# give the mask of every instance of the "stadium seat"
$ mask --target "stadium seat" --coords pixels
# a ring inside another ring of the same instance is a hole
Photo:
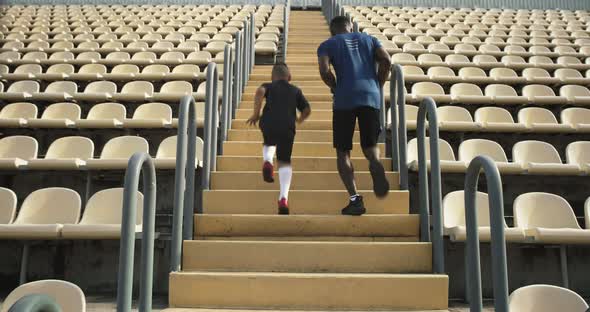
[[[519,123],[515,123],[510,112],[502,108],[498,107],[481,107],[476,110],[474,116],[476,122],[480,123],[485,131],[489,131],[514,132],[519,132],[526,131],[526,125]]]
[[[530,102],[539,105],[560,105],[567,104],[567,98],[555,95],[554,91],[549,87],[545,85],[531,84],[523,87],[522,92],[523,96],[527,98]]]
[[[154,160],[157,169],[174,169],[176,166],[176,158],[177,140],[177,136],[172,136],[163,140],[160,144],[157,151],[156,156]],[[203,152],[203,141],[200,137],[196,137],[196,147],[195,166],[198,167],[202,166]]]
[[[515,227],[523,229],[528,239],[535,243],[556,244],[585,244],[590,243],[590,231],[582,230],[578,223],[572,208],[567,201],[560,196],[548,193],[536,192],[521,194],[514,201],[513,206]]]
[[[47,106],[39,119],[35,118],[29,119],[26,120],[26,126],[30,128],[63,128],[74,127],[76,120],[80,119],[81,114],[81,110],[79,106],[73,103],[69,103],[57,103]]]
[[[553,174],[562,175],[577,175],[583,173],[577,165],[563,164],[557,151],[551,144],[545,142],[529,140],[530,141],[522,141],[515,144],[512,151],[513,161],[519,164],[525,169],[527,173],[534,174],[540,174],[549,175]]]
[[[163,84],[159,92],[155,93],[154,94],[152,99],[155,101],[172,102],[176,102],[180,100],[184,96],[189,95],[193,95],[193,86],[189,82],[183,81],[170,81]]]
[[[418,82],[413,85],[411,90],[412,94],[408,96],[415,102],[418,102],[427,97],[431,97],[435,102],[440,103],[447,103],[451,102],[451,95],[446,95],[444,89],[439,84],[431,82]]]
[[[149,144],[145,138],[134,136],[119,136],[121,137],[116,137],[108,141],[104,146],[98,159],[87,159],[87,168],[90,170],[126,169],[130,157],[137,152],[142,152],[149,153]]]
[[[482,155],[490,157],[495,163],[501,173],[508,174],[520,174],[524,172],[524,168],[518,163],[509,162],[507,157],[502,147],[496,142],[484,139],[470,139],[462,142],[459,146],[459,154],[458,152],[459,161],[463,161],[467,165],[476,157]]]
[[[76,127],[81,128],[114,128],[121,127],[126,117],[126,108],[122,104],[116,103],[102,103],[91,106],[87,116],[85,119],[78,119],[76,122]]]
[[[110,100],[117,91],[117,87],[115,83],[110,81],[95,81],[88,84],[85,89],[83,93],[76,93],[73,98],[78,101],[99,102],[106,101]]]
[[[121,236],[121,229],[123,194],[123,188],[112,188],[99,191],[91,196],[86,204],[82,217],[79,223],[64,224],[61,230],[61,237],[64,239],[119,239]],[[136,235],[142,233],[143,203],[143,194],[137,190],[136,223],[135,231]]]
[[[17,208],[17,197],[15,193],[11,190],[6,188],[0,187],[0,224],[8,224],[12,223],[16,214]]]
[[[31,137],[17,135],[15,136],[8,136],[0,139],[0,169],[5,170],[12,170],[20,168],[27,165],[28,160],[37,158],[38,149],[38,141]]]
[[[576,85],[565,85],[560,88],[559,92],[561,96],[566,98],[568,102],[577,105],[590,105],[590,90],[584,86]]]
[[[566,312],[585,311],[588,309],[588,305],[581,296],[568,289],[550,285],[529,285],[516,290],[509,296],[509,308],[511,311],[528,312],[544,312],[559,311]]]
[[[485,87],[484,94],[492,98],[494,104],[501,105],[514,105],[527,104],[530,100],[525,96],[519,96],[514,88],[508,85],[502,84],[491,84]]]
[[[94,142],[86,137],[74,136],[60,138],[52,142],[47,151],[44,158],[40,159],[32,159],[28,161],[27,169],[50,170],[77,170],[85,166],[87,160],[93,158],[94,152]]]
[[[571,107],[565,109],[561,111],[561,122],[571,126],[578,131],[582,132],[586,132],[590,130],[590,109],[575,107]]]
[[[0,127],[10,128],[19,127],[23,127],[27,125],[27,119],[32,119],[37,118],[38,111],[37,106],[31,103],[25,102],[18,102],[5,105],[0,112]]]
[[[20,80],[22,81],[17,81],[13,83],[7,88],[5,92],[0,92],[0,100],[7,101],[21,101],[29,99],[33,96],[31,95],[40,91],[40,86],[38,82],[30,80]]]
[[[442,172],[457,172],[461,173],[465,171],[467,167],[465,163],[460,161],[456,161],[455,155],[449,143],[442,139],[439,139],[439,148],[440,166]],[[408,147],[408,165],[411,170],[418,171],[419,167],[418,162],[418,142],[416,137],[408,142],[407,149]],[[426,154],[427,166],[430,170],[430,149],[429,138],[426,138],[426,148],[425,150]]]
[[[444,234],[450,237],[452,241],[464,242],[467,238],[465,210],[464,190],[447,193],[443,200],[443,226]],[[478,191],[476,194],[476,201],[479,242],[491,242],[490,217],[490,212],[489,207],[488,194]],[[525,235],[523,230],[519,228],[509,228],[504,220],[505,234],[506,241],[511,242],[521,242],[525,241]]]
[[[437,108],[437,115],[439,123],[439,129],[447,131],[476,131],[481,128],[481,124],[475,123],[472,118],[470,113],[465,108],[454,106],[443,106]]]
[[[569,143],[566,149],[566,161],[568,164],[577,165],[581,168],[580,169],[586,173],[590,173],[590,141],[578,141],[576,142]]]
[[[14,222],[10,224],[0,224],[0,239],[58,239],[64,223],[65,224],[77,223],[79,219],[81,210],[81,199],[78,193],[70,189],[58,187],[51,187],[38,190],[29,194],[23,202],[16,218]],[[55,203],[60,203],[56,207]]]
[[[160,103],[146,103],[138,107],[134,112],[132,119],[125,119],[123,123],[123,127],[128,128],[159,128],[170,127],[172,123],[172,109],[168,104]]]
[[[112,95],[112,99],[116,101],[129,102],[144,102],[150,99],[153,95],[154,91],[154,87],[152,83],[147,81],[132,81],[125,84],[122,88],[120,93],[116,93]]]
[[[41,280],[28,283],[20,286],[15,289],[8,295],[4,301],[0,312],[8,312],[10,309],[17,301],[26,296],[36,294],[42,294],[47,295],[54,299],[63,312],[75,312],[86,311],[86,301],[84,293],[79,287],[72,283],[66,281],[56,280]]]
[[[528,107],[520,109],[518,113],[518,117],[519,123],[525,124],[529,130],[536,133],[549,132],[572,132],[575,130],[571,125],[567,124],[559,124],[554,114],[550,111],[548,109],[536,107]]]
[[[492,104],[492,97],[484,96],[481,89],[477,85],[469,83],[458,83],[451,86],[450,93],[451,98],[454,103],[472,104]]]

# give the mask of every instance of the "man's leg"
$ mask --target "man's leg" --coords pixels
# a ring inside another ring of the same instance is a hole
[[[376,196],[381,198],[387,195],[390,187],[386,177],[384,168],[380,161],[379,154],[379,149],[377,146],[378,138],[381,131],[380,118],[380,111],[369,107],[364,107],[359,110],[359,125],[361,137],[361,144],[365,158],[369,161],[369,170],[371,174],[373,182],[373,189]]]
[[[341,179],[344,185],[350,196],[358,195],[355,181],[354,176],[354,169],[350,157],[350,151],[337,150],[337,168]]]

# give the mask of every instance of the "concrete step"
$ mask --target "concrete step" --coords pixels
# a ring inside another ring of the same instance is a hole
[[[332,94],[328,92],[324,93],[305,93],[305,96],[308,101],[331,101],[333,98]],[[254,100],[255,94],[253,93],[244,93],[242,99],[247,101],[252,100]]]
[[[291,84],[295,85],[301,88],[304,87],[309,86],[314,87],[323,86],[323,82],[322,81],[318,81],[308,80],[307,81],[303,80],[293,80],[292,79]],[[262,83],[270,81],[270,78],[265,81],[255,80],[251,80],[249,81],[247,86],[249,87],[253,87],[258,88]]]
[[[262,310],[254,310],[250,309],[246,310],[242,309],[227,309],[217,308],[213,309],[205,308],[168,308],[161,311],[164,312],[268,312],[272,311],[305,312],[327,312],[329,311],[315,311],[305,310],[307,311],[299,310],[292,310],[288,309],[282,310],[275,309],[269,310],[266,309]],[[388,310],[384,310],[380,312],[450,312],[447,310],[414,310],[410,311],[408,310],[404,311],[396,310],[398,311]],[[330,310],[329,312],[353,312],[351,311],[342,311]],[[360,312],[359,310],[355,312]]]
[[[320,73],[316,73],[314,74],[307,75],[299,74],[292,74],[292,79],[295,81],[317,81],[317,83],[323,83],[319,74]],[[250,77],[250,83],[255,83],[259,85],[264,82],[269,82],[271,79],[269,74],[251,74]],[[303,64],[310,64],[313,62],[305,61],[307,62],[303,62]],[[317,58],[315,62],[317,65]]]
[[[212,173],[211,182],[211,189],[216,190],[279,190],[279,185],[278,181],[274,183],[267,183],[263,181],[262,176],[260,172],[247,172],[241,171],[237,172],[231,171],[217,171]],[[291,190],[343,190],[344,187],[337,172],[304,172],[295,171],[292,179]],[[373,185],[372,180],[369,172],[358,171],[354,173],[358,190],[373,190]],[[386,174],[389,181],[391,190],[395,190],[399,189],[399,177],[397,173],[391,172],[387,172]]]
[[[260,171],[262,166],[262,156],[218,156],[217,161],[217,171]],[[336,171],[337,169],[335,157],[292,157],[292,166],[298,171]],[[351,158],[354,168],[357,170],[362,170],[368,168],[368,162],[363,158],[359,157]],[[392,159],[386,158],[381,161],[386,171],[392,171]]]
[[[331,92],[329,88],[323,84],[319,85],[316,84],[312,85],[295,85],[292,81],[292,84],[300,88],[304,94],[305,96],[307,93],[316,94],[331,94]],[[254,95],[259,86],[253,85],[246,87],[244,93],[246,94],[250,93]],[[315,71],[317,74],[317,69]]]
[[[279,191],[225,190],[209,190],[204,192],[203,206],[203,212],[209,214],[267,214],[272,215],[277,213],[277,200],[279,196]],[[339,215],[342,208],[348,204],[348,193],[344,191],[291,191],[289,197],[290,214],[295,215]],[[409,191],[392,191],[385,199],[377,199],[371,191],[364,191],[360,194],[364,197],[364,202],[368,214],[409,214]]]
[[[308,120],[300,124],[297,125],[297,130],[332,130],[332,120]],[[243,130],[245,129],[254,130],[259,128],[256,126],[251,126],[246,123],[247,119],[235,119],[232,123],[232,129],[239,129]],[[314,107],[315,103],[312,103],[311,106]]]
[[[270,309],[282,308],[307,310],[312,309],[374,310],[393,309],[446,309],[448,298],[448,279],[447,275],[421,274],[346,274],[300,273],[190,272],[170,273],[169,303],[171,307],[208,307]]]
[[[313,109],[312,107],[312,113],[307,120],[332,120],[332,114],[333,114],[331,109]],[[252,115],[253,111],[252,109],[238,109],[236,112],[236,118],[239,119],[247,119]]]
[[[298,130],[295,137],[295,142],[327,142],[331,143],[333,140],[333,132],[330,130]],[[262,142],[262,135],[261,131],[257,129],[251,130],[244,130],[230,129],[229,132],[228,141],[249,141]],[[360,138],[360,134],[357,130],[353,136],[353,142],[359,142]]]
[[[333,102],[334,101],[331,100],[327,101],[310,101],[310,105],[312,109],[312,110],[317,109],[332,109],[333,107]],[[242,109],[252,109],[253,107],[253,100],[243,100],[240,104],[239,108]],[[317,82],[320,83],[322,82]]]
[[[193,241],[183,242],[183,272],[192,271],[270,272],[313,273],[426,273],[432,272],[432,248],[431,243],[361,242],[307,242],[247,241]]]
[[[293,150],[292,155],[295,156],[320,157],[333,157],[336,153],[332,143],[316,142],[298,142],[293,145]],[[224,155],[229,156],[253,156],[261,154],[261,144],[257,142],[250,142],[228,141],[224,143]],[[351,157],[364,157],[360,144],[361,143],[353,143],[353,149],[351,152]],[[378,146],[383,152],[385,148],[385,144],[378,144]]]
[[[195,214],[195,220],[194,234],[196,238],[213,237],[220,238],[243,237],[272,237],[272,240],[289,237],[306,237],[310,238],[335,237],[345,239],[349,237],[380,238],[397,237],[416,238],[419,234],[419,215],[376,215],[366,214],[359,217],[336,215],[263,215],[241,214],[237,215],[221,214]]]

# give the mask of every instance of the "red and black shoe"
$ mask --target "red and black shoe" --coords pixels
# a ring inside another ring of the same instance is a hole
[[[278,214],[281,215],[289,215],[289,211],[287,199],[286,198],[282,198],[278,203]]]
[[[274,169],[273,164],[267,161],[265,161],[262,169],[263,179],[265,182],[272,183],[274,182]]]

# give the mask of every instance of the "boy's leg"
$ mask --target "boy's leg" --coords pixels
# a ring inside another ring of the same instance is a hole
[[[378,138],[381,131],[380,118],[380,111],[370,107],[364,107],[359,109],[358,113],[359,127],[361,139],[361,146],[366,159],[369,161],[369,170],[371,174],[373,182],[373,190],[377,197],[385,197],[389,191],[389,184],[386,177],[384,168],[379,159],[379,149],[377,146]]]
[[[278,208],[279,210],[279,214],[289,214],[288,202],[288,198],[292,177],[291,157],[294,140],[294,133],[286,133],[279,141],[277,148],[277,154],[280,189]]]
[[[274,182],[274,173],[273,160],[275,155],[276,149],[276,144],[271,136],[263,131],[263,140],[264,140],[262,152],[264,161],[262,170],[263,176],[263,181],[270,183]]]

